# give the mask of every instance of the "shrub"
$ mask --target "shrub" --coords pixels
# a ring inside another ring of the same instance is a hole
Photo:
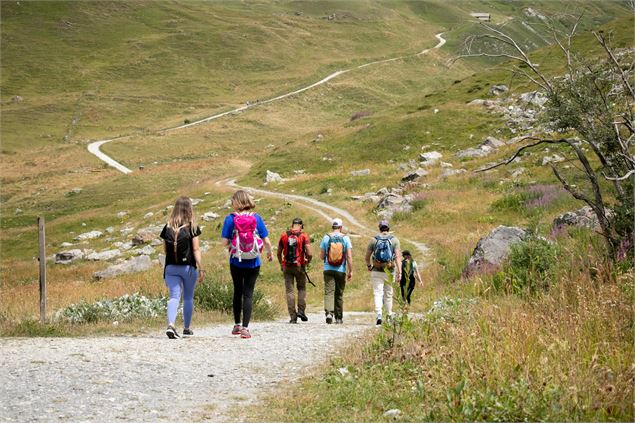
[[[552,281],[554,270],[558,257],[558,250],[557,246],[544,239],[537,238],[533,238],[526,241],[516,243],[512,246],[509,258],[504,266],[502,271],[494,275],[492,281],[493,287],[497,290],[501,290],[510,293],[518,294],[527,292],[532,294],[541,289],[547,289]]]
[[[93,303],[89,303],[82,301],[59,310],[55,315],[55,320],[62,320],[72,323],[91,323],[101,321],[116,321],[129,320],[133,318],[146,317],[153,318],[165,313],[167,306],[167,297],[153,298],[148,298],[138,293],[135,293],[130,295],[126,294],[118,298],[101,300]]]
[[[228,314],[232,313],[233,297],[233,287],[226,283],[219,283],[207,281],[198,285],[195,292],[194,299],[196,307],[202,310],[217,311]],[[267,319],[271,319],[276,315],[277,311],[275,307],[257,287],[253,294],[253,307],[252,311],[254,318],[263,320]]]

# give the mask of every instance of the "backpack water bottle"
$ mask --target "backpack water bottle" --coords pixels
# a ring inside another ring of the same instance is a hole
[[[263,242],[257,231],[257,221],[254,213],[248,213],[244,214],[234,213],[234,226],[233,237],[229,249],[231,257],[238,258],[239,262],[246,260],[254,259],[259,257],[263,248]]]

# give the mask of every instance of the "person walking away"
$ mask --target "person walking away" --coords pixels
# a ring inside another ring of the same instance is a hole
[[[193,300],[196,281],[202,281],[205,275],[205,270],[201,269],[201,255],[199,239],[201,232],[200,228],[196,224],[191,199],[182,195],[177,199],[170,216],[160,235],[164,242],[165,259],[164,276],[165,283],[169,291],[169,298],[167,308],[167,318],[168,326],[165,334],[171,339],[176,339],[180,337],[175,326],[178,307],[183,295],[183,320],[184,326],[183,335],[190,336],[194,334],[190,328],[193,311]]]
[[[341,219],[335,218],[332,222],[332,232],[324,236],[320,245],[320,257],[324,263],[324,303],[326,319],[326,324],[332,324],[334,317],[336,324],[343,324],[343,295],[347,279],[351,282],[353,273],[352,250],[352,244],[350,238],[341,232],[343,224]]]
[[[306,314],[306,285],[307,279],[306,272],[306,268],[310,263],[312,258],[310,240],[306,233],[303,230],[304,226],[301,218],[294,218],[290,229],[282,234],[278,243],[277,258],[284,276],[286,298],[290,319],[289,323],[296,324],[299,317],[301,321],[308,321]],[[297,309],[296,304],[294,282],[297,287],[298,294],[297,299]]]
[[[382,325],[382,308],[384,308],[388,317],[392,318],[392,310],[393,288],[386,270],[391,271],[395,282],[401,279],[401,259],[400,243],[397,237],[389,233],[390,231],[388,220],[381,220],[378,225],[380,233],[369,242],[365,256],[365,260],[367,267],[371,274],[371,282],[373,290],[376,319],[376,325]]]
[[[252,211],[255,207],[255,203],[249,194],[243,190],[237,190],[232,197],[231,202],[234,212],[225,217],[221,235],[223,246],[228,248],[230,257],[229,261],[234,290],[233,295],[233,305],[234,325],[231,333],[245,339],[251,338],[249,327],[253,304],[253,294],[257,278],[260,272],[262,248],[266,248],[268,261],[273,261],[273,253],[266,226],[262,218],[256,213]]]
[[[407,302],[409,306],[411,303],[411,295],[415,287],[415,280],[417,280],[422,288],[424,286],[418,269],[417,262],[412,258],[411,254],[408,250],[404,250],[402,254],[403,258],[401,267],[402,271],[402,275],[400,281],[400,288],[402,300]]]

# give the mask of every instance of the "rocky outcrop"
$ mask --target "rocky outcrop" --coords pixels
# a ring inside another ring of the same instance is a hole
[[[96,261],[105,261],[110,260],[117,257],[121,255],[121,251],[117,249],[110,250],[106,250],[101,252],[93,252],[87,255],[86,258],[87,260]]]
[[[556,217],[553,221],[553,228],[568,226],[583,227],[593,229],[599,228],[599,221],[596,214],[591,207],[587,206],[574,211],[567,212]],[[606,212],[609,217],[613,215],[613,211],[607,208]]]
[[[121,275],[140,272],[148,270],[152,267],[152,262],[149,256],[145,255],[141,255],[127,260],[123,262],[110,266],[104,270],[96,272],[92,276],[97,280],[99,280],[116,277]]]
[[[527,234],[525,230],[515,227],[499,226],[486,236],[479,240],[474,250],[464,271],[464,276],[470,276],[477,273],[486,272],[494,270],[507,258],[511,250],[512,245],[525,239]]]
[[[402,176],[401,182],[405,183],[406,182],[411,182],[416,180],[424,176],[428,175],[429,172],[423,169],[419,168],[419,169],[409,173],[403,177]]]
[[[278,183],[283,181],[283,178],[278,173],[267,170],[266,172],[265,179],[265,183],[270,183],[274,182]]]
[[[55,258],[54,260],[56,264],[69,264],[84,257],[84,252],[79,249],[74,249],[66,251],[60,252],[55,254]]]
[[[154,239],[156,238],[156,235],[151,231],[147,229],[143,229],[145,230],[141,230],[132,238],[131,242],[133,246],[143,245],[144,244],[149,243]]]
[[[506,85],[500,84],[491,86],[487,93],[491,96],[499,96],[504,93],[509,91],[509,89]]]

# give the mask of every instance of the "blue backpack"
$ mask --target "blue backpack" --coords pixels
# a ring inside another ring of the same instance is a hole
[[[391,236],[384,238],[379,236],[375,236],[376,241],[373,252],[374,267],[381,269],[385,267],[390,267],[394,264],[395,256],[392,245],[391,240],[395,237]]]

